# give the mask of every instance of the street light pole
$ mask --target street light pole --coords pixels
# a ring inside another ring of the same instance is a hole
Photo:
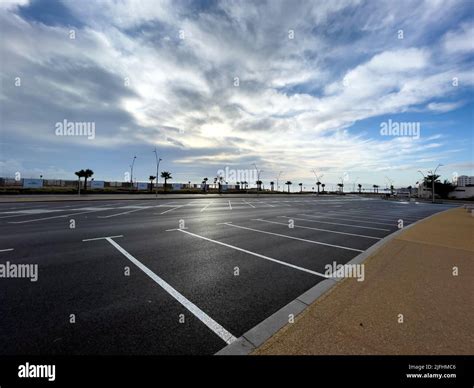
[[[418,170],[418,171],[423,177],[422,189],[422,193],[421,194],[423,198],[424,185],[426,181],[426,177],[425,176],[421,170]]]
[[[359,178],[358,176],[354,181],[353,184],[353,192],[355,192],[355,186]]]
[[[283,171],[279,171],[279,173],[277,177],[277,193],[279,190],[279,180]]]
[[[156,159],[156,188],[155,186],[156,200],[158,197],[158,185],[159,169],[159,165],[162,160],[161,158],[158,158],[157,151],[155,147],[154,151]]]
[[[255,163],[253,165],[255,168],[257,172],[257,196],[259,195],[260,181],[260,175],[261,171],[258,170],[258,168]]]
[[[320,180],[323,176],[323,174],[322,174],[318,176],[315,170],[313,169],[312,171],[315,176],[316,180],[317,189],[318,191],[318,196],[319,194],[319,188],[318,181],[320,184]]]
[[[130,177],[130,181],[132,189],[133,189],[133,169],[136,158],[136,156],[134,156],[132,162],[131,166],[130,164],[131,172]]]
[[[435,169],[432,175],[432,203],[435,203],[435,177],[437,169],[441,166],[442,166],[442,164],[438,164],[438,165]]]

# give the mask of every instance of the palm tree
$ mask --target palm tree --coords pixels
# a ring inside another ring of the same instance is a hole
[[[261,180],[257,180],[256,182],[257,186],[257,191],[261,191],[262,180],[261,182]]]
[[[326,185],[325,184],[321,184],[323,190],[322,191],[323,194],[325,191],[325,187]],[[319,185],[318,188],[319,189]],[[317,191],[319,192],[319,190]]]
[[[358,189],[360,195],[361,191],[362,185],[360,184],[358,184]]]
[[[236,183],[236,187],[237,185],[239,190],[240,188],[240,183],[238,180]]]
[[[202,182],[203,186],[203,190],[206,192],[208,178],[206,177],[205,177]]]
[[[87,168],[84,172],[84,192],[86,192],[87,188],[87,179],[91,177],[95,173],[92,170],[88,169]]]
[[[80,195],[81,182],[81,178],[85,176],[85,170],[81,169],[80,171],[76,171],[75,174],[77,177],[78,175],[78,192]]]
[[[319,181],[316,182],[317,188],[317,192],[319,195],[320,189],[321,182]],[[324,188],[324,185],[323,186]]]
[[[390,192],[393,197],[394,194],[394,187],[392,184],[390,187]]]
[[[300,189],[300,193],[302,193],[303,187],[303,183],[299,183]]]
[[[166,171],[163,171],[161,174],[161,178],[165,179],[164,180],[164,191],[166,191],[167,181],[170,179],[172,179],[171,173]]]
[[[271,187],[271,190],[273,193],[274,189],[274,183],[272,180],[270,183]]]
[[[153,182],[156,178],[156,176],[151,175],[149,176],[150,184],[150,192],[154,191],[153,190]]]
[[[288,193],[290,193],[290,187],[292,184],[292,182],[288,180],[285,184],[286,185],[288,185]]]
[[[342,194],[343,190],[343,186],[344,187],[343,183],[339,183],[337,184],[339,188],[340,193],[341,192]]]
[[[374,193],[378,193],[378,188],[379,186],[374,184],[373,186],[374,192]]]

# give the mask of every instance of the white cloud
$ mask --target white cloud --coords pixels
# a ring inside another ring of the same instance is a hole
[[[465,23],[460,26],[459,30],[447,32],[443,38],[443,46],[445,50],[448,54],[469,53],[474,52],[474,23]]]

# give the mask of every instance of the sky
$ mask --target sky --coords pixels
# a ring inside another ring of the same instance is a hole
[[[366,188],[393,184],[397,187],[412,185],[436,165],[443,180],[458,175],[474,175],[474,1],[421,1],[347,0],[319,1],[264,1],[0,0],[0,176],[12,177],[19,172],[23,178],[75,179],[75,170],[92,168],[96,180],[126,181],[135,155],[133,180],[145,181],[156,172],[155,152],[162,158],[160,170],[171,171],[174,182],[201,182],[205,176],[212,180],[220,170],[253,172],[256,166],[264,183],[290,181],[314,187],[315,174],[329,187],[343,181],[346,186],[360,183]],[[77,129],[83,122],[95,131],[88,136],[74,131],[65,134],[57,129],[66,123]]]

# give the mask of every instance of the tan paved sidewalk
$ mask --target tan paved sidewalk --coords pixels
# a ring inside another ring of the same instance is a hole
[[[423,221],[398,235],[365,261],[365,281],[359,282],[354,279],[345,279],[298,316],[294,324],[288,324],[253,353],[258,355],[285,354],[474,354],[474,217],[464,209],[457,208]],[[453,269],[456,265],[459,270],[458,276],[453,276]],[[399,314],[403,314],[404,323],[398,323]]]

